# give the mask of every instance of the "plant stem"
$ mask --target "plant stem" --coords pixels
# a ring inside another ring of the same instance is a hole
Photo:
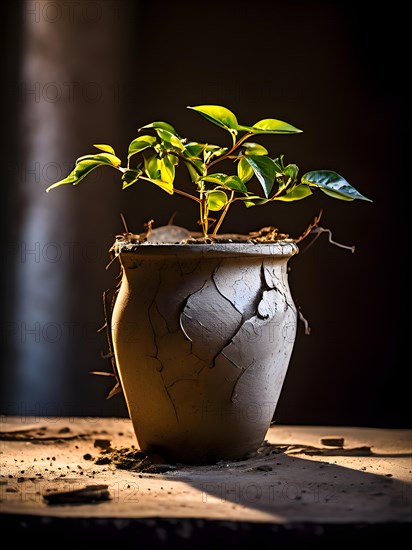
[[[229,208],[234,200],[234,191],[232,191],[229,201],[227,202],[223,211],[215,227],[213,232],[212,237],[216,237],[218,231],[229,209]]]
[[[208,235],[208,216],[207,197],[203,195],[201,202],[201,210],[202,212],[201,223],[203,235],[205,237],[209,236]]]
[[[173,188],[173,192],[184,196],[193,200],[199,203],[201,202],[200,199],[174,187]],[[144,176],[139,176],[139,180],[140,179],[147,181],[152,182],[154,181]]]
[[[225,159],[229,158],[230,155],[247,139],[254,134],[252,133],[247,133],[243,136],[237,141],[227,153],[216,159],[209,164],[208,167],[210,167],[219,162]]]
[[[195,201],[199,203],[201,203],[201,200],[196,197],[193,196],[183,191],[176,188],[174,188],[174,192],[178,194],[182,195]]]
[[[204,191],[204,186],[202,182],[199,189],[200,197],[200,224],[202,229],[203,235],[206,238],[208,235],[208,215],[207,196]]]

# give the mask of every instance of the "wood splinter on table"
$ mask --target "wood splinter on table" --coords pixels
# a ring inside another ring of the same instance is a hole
[[[88,485],[82,488],[68,491],[50,493],[46,495],[43,495],[44,500],[50,505],[67,504],[78,504],[91,503],[101,501],[110,500],[111,498],[108,485],[103,484],[99,485]]]
[[[326,436],[328,437],[323,437],[319,440],[321,444],[326,446],[343,447],[345,441],[343,437],[337,436]]]

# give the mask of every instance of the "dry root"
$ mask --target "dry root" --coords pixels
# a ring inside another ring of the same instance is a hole
[[[310,246],[312,246],[322,233],[328,233],[329,237],[328,239],[330,244],[349,250],[353,253],[355,252],[355,246],[350,246],[342,244],[337,242],[332,239],[332,232],[330,229],[321,227],[318,225],[322,214],[322,209],[319,214],[315,217],[313,221],[307,228],[301,236],[296,239],[294,239],[295,243],[298,243],[305,239],[308,235],[313,234],[315,235],[311,242],[302,250],[302,252],[306,251]]]
[[[289,239],[289,235],[281,233],[278,228],[272,226],[269,226],[262,228],[258,231],[249,233],[251,239],[257,242],[270,242],[282,240]]]

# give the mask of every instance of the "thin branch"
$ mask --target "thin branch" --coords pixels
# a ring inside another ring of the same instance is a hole
[[[355,246],[350,246],[342,244],[337,242],[332,239],[332,232],[330,229],[321,227],[317,227],[311,230],[312,233],[315,233],[315,236],[309,244],[303,249],[301,253],[302,253],[308,250],[314,243],[319,237],[322,233],[328,233],[329,237],[328,238],[329,243],[338,247],[349,250],[353,253],[355,252]]]
[[[234,195],[234,191],[232,191],[229,201],[226,204],[221,216],[220,217],[215,227],[213,232],[212,237],[216,237],[218,231],[227,213],[230,206],[234,201],[233,199]]]
[[[129,230],[124,216],[123,213],[120,213],[120,215],[125,231],[126,234],[130,234],[130,232]]]
[[[168,221],[167,225],[173,225],[175,217],[176,217],[177,213],[177,211],[175,211],[170,217]]]
[[[333,240],[332,237],[332,231],[327,228],[319,227],[318,224],[322,215],[323,211],[322,209],[314,219],[313,222],[309,225],[302,235],[296,239],[294,239],[295,243],[299,243],[304,239],[310,234],[315,234],[314,238],[309,243],[302,251],[302,253],[308,250],[316,241],[322,233],[328,233],[329,237],[328,236],[329,243],[338,247],[343,248],[349,250],[353,253],[355,252],[355,246],[344,245]]]
[[[105,267],[106,270],[108,270],[118,257],[119,255],[118,253],[114,253],[113,257],[111,259],[107,265]]]
[[[209,164],[208,163],[208,168],[209,168],[218,162],[219,162],[226,159],[247,139],[253,135],[253,133],[247,133],[238,140],[228,152],[220,157],[217,158]]]
[[[173,192],[187,197],[197,202],[201,202],[198,198],[191,195],[174,187],[173,188]],[[139,180],[140,179],[153,183],[153,180],[144,176],[139,176]]]
[[[122,391],[120,380],[118,373],[111,336],[111,325],[109,322],[110,320],[108,315],[107,300],[109,289],[108,289],[103,292],[102,299],[103,297],[104,326],[100,328],[98,332],[105,328],[107,342],[109,351],[104,357],[110,358],[112,367],[112,373],[95,372],[94,370],[91,374],[101,375],[106,376],[112,376],[116,379],[116,384],[109,393],[106,399],[108,399],[117,393]],[[116,290],[112,298],[111,309],[111,315],[112,313],[115,300],[116,298],[117,292]]]
[[[176,188],[174,188],[174,192],[181,195],[191,199],[199,203],[201,203],[201,201],[200,199],[189,194],[183,191]]]
[[[309,225],[301,236],[296,239],[294,239],[295,243],[299,243],[300,242],[308,236],[308,234],[314,230],[314,228],[317,228],[321,217],[323,212],[322,208],[318,215],[314,218],[313,222]]]
[[[355,246],[344,245],[333,240],[332,239],[332,232],[329,228],[318,227],[317,230],[320,233],[327,232],[329,235],[328,239],[330,243],[338,247],[349,250],[353,253],[355,252]]]
[[[208,237],[208,230],[209,226],[208,219],[208,214],[209,210],[208,209],[207,196],[204,192],[204,191],[203,187],[200,191],[200,199],[201,197],[200,204],[200,223],[204,237]]]

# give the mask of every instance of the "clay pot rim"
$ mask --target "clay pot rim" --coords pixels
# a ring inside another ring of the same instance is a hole
[[[112,250],[115,254],[125,258],[132,256],[148,256],[152,257],[161,256],[194,256],[217,257],[259,257],[264,256],[291,257],[295,255],[299,252],[299,248],[295,242],[291,240],[283,240],[274,242],[235,242],[213,243],[185,243],[181,244],[163,243],[152,243],[148,242],[140,243],[134,243],[118,241],[113,245]]]

